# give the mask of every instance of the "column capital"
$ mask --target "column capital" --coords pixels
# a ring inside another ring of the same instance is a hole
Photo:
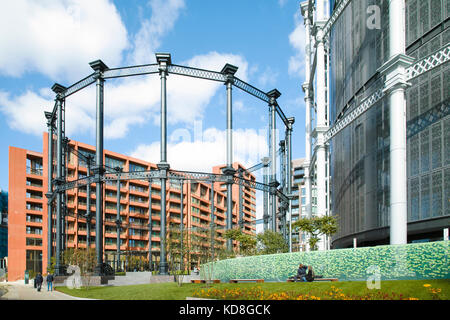
[[[158,169],[161,170],[169,170],[170,168],[170,164],[166,162],[161,162],[157,164]]]
[[[107,70],[109,70],[108,66],[101,60],[94,60],[96,61],[89,62],[89,64],[94,71],[100,74]]]
[[[407,79],[406,69],[413,63],[414,59],[411,57],[404,54],[398,54],[392,57],[377,70],[380,74],[386,76],[385,87],[383,90],[386,93],[401,88],[405,88],[410,85]]]
[[[293,125],[295,122],[295,117],[289,117],[288,119],[287,117],[288,125],[288,130],[291,131],[293,130]]]
[[[311,19],[314,7],[314,6],[309,7],[309,0],[305,0],[307,1],[300,3],[300,7],[301,13],[304,18],[305,26],[308,22],[309,25],[311,23]]]
[[[221,169],[221,170],[224,175],[233,176],[236,172],[237,170],[230,166],[228,166]]]
[[[67,88],[57,83],[56,83],[51,87],[52,91],[56,93],[56,99],[58,100],[62,100],[63,98],[63,94],[67,89]]]
[[[169,53],[155,53],[155,55],[157,62],[159,65],[159,69],[160,75],[167,75],[168,73],[167,67],[172,64],[171,58],[171,54]]]
[[[276,104],[276,100],[281,96],[281,93],[276,89],[270,90],[272,91],[267,92],[267,96],[269,97],[270,101],[269,100],[269,105],[274,105]]]
[[[54,127],[52,125],[53,122],[52,119],[52,114],[53,116],[52,112],[44,111],[45,116],[47,120],[47,126],[50,128]]]
[[[238,69],[239,68],[235,66],[227,63],[222,69],[221,72],[226,78],[225,84],[233,84],[234,82],[234,75],[237,71]]]

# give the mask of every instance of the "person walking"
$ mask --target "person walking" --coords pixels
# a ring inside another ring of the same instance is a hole
[[[41,274],[42,273],[38,273],[35,278],[35,285],[36,283],[37,291],[39,292],[41,291],[41,287],[43,282],[43,278]]]
[[[53,286],[52,284],[54,279],[52,274],[50,273],[48,273],[46,278],[47,286],[47,291],[53,291]]]

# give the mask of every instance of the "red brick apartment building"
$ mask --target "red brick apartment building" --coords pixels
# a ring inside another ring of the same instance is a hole
[[[48,134],[43,134],[43,153],[36,152],[9,146],[9,227],[8,240],[9,264],[8,277],[11,282],[23,278],[26,270],[46,272],[48,244],[48,218],[46,193],[48,189]],[[121,218],[126,228],[122,228],[120,250],[148,257],[149,248],[149,182],[142,180],[129,180],[121,182],[120,194]],[[210,183],[192,183],[185,181],[183,192],[183,204],[184,208],[183,219],[184,228],[201,227],[209,226],[211,219],[210,197],[211,187]],[[87,195],[86,186],[67,191],[66,244],[66,248],[86,248],[86,220],[82,215],[86,213]],[[107,261],[112,261],[116,249],[117,234],[116,223],[117,187],[116,182],[106,182],[103,190],[104,208],[103,239],[104,255]],[[151,187],[151,203],[152,225],[151,243],[152,261],[159,263],[160,243],[160,185],[154,181]],[[104,150],[104,161],[106,165],[113,168],[119,166],[125,171],[135,171],[157,169],[155,164],[113,152]],[[166,198],[167,204],[166,220],[168,225],[180,226],[181,204],[181,194],[180,185],[168,183]],[[217,228],[226,228],[226,184],[214,183],[215,221]],[[87,176],[87,167],[84,161],[73,153],[69,154],[67,168],[67,179],[71,181]],[[243,187],[243,203],[244,221],[249,222],[256,218],[256,201],[255,190]],[[91,210],[93,218],[91,225],[91,247],[95,247],[95,184],[91,184]],[[76,141],[70,141],[69,145],[79,153],[95,155],[95,147]],[[233,185],[233,224],[238,224],[239,200],[238,185]],[[255,225],[245,224],[244,232],[255,234]],[[212,173],[221,173],[222,166],[215,166]],[[53,251],[55,246],[55,223],[53,223]],[[255,180],[255,176],[247,173],[246,179]],[[216,241],[224,243],[225,239],[218,237]],[[233,168],[243,167],[235,162]]]

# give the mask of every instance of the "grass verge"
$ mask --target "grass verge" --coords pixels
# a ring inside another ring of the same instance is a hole
[[[400,297],[405,299],[412,298],[422,300],[450,300],[450,280],[398,280],[396,281],[381,281],[381,289],[368,290],[365,281],[296,283],[249,283],[235,284],[223,283],[206,286],[205,284],[184,284],[179,288],[176,283],[162,283],[112,287],[92,287],[87,290],[83,288],[79,289],[70,289],[66,287],[57,287],[56,290],[76,297],[107,300],[184,300],[188,297],[196,296],[208,298],[245,300],[258,298],[247,293],[258,290],[265,293],[260,297],[264,300],[279,299],[294,299],[300,295],[307,296],[313,296],[322,300],[331,299],[367,297],[371,295],[377,300],[392,300]],[[208,291],[218,293],[214,295],[206,295]]]

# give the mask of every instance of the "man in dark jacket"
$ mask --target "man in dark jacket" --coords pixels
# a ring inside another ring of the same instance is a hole
[[[46,278],[47,286],[47,291],[53,291],[52,289],[53,275],[50,273],[48,273]]]
[[[41,287],[43,282],[43,278],[41,274],[39,273],[38,273],[35,278],[35,282],[37,289],[37,291],[41,292]]]
[[[302,264],[300,264],[298,269],[297,272],[296,282],[299,281],[307,282],[306,281],[306,275],[307,267]]]

